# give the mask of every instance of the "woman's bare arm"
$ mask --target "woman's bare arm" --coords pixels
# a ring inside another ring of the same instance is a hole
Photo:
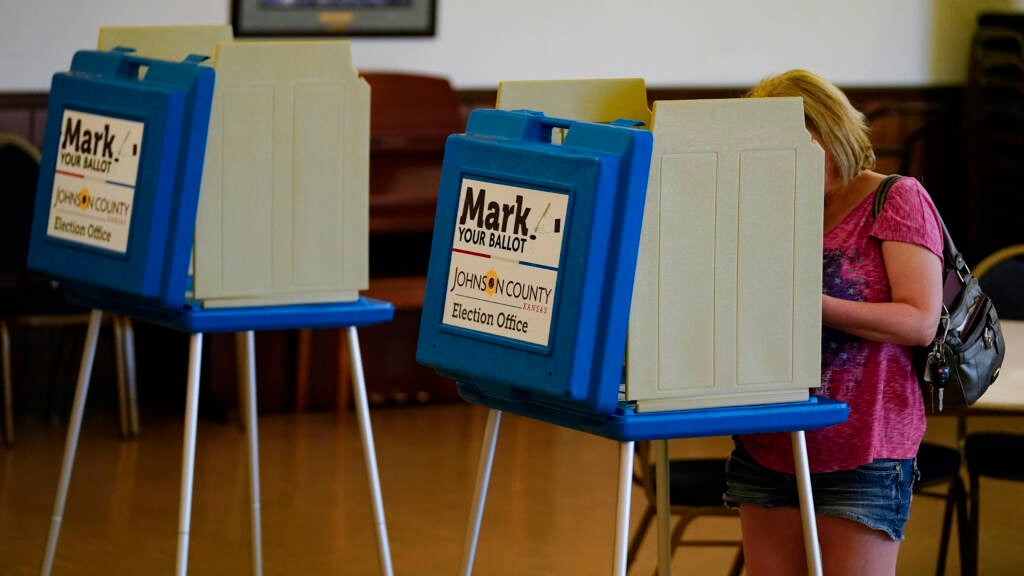
[[[913,244],[886,240],[881,245],[891,292],[892,302],[870,303],[844,300],[826,295],[822,296],[822,324],[871,340],[911,346],[923,346],[929,344],[934,338],[941,309],[941,260],[926,248]]]

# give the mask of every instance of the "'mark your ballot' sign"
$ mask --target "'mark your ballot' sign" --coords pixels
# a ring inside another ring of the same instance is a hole
[[[470,116],[466,134],[450,136],[446,147],[417,355],[419,361],[484,393],[503,396],[527,394],[548,401],[615,409],[651,150],[651,134],[625,121],[608,125],[567,121],[525,111],[477,110]]]
[[[74,55],[70,71],[53,75],[30,244],[29,266],[62,279],[179,305],[184,301],[214,83],[214,70],[200,64],[206,57],[194,55],[179,63],[137,57],[127,48],[110,51],[80,51]]]
[[[468,178],[461,181],[457,223],[454,235],[443,319],[446,324],[547,347],[550,337],[553,307],[563,248],[564,233],[569,197],[565,194]]]
[[[57,161],[51,197],[51,205],[46,235],[110,250],[122,254],[126,251],[138,174],[140,147],[144,131],[144,123],[66,109],[62,114]]]

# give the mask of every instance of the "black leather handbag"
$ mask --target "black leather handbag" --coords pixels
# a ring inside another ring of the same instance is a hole
[[[931,345],[914,349],[915,364],[922,389],[926,413],[941,413],[945,409],[963,409],[977,401],[997,378],[1003,360],[1005,345],[997,313],[991,299],[983,293],[977,279],[971,273],[961,253],[957,250],[943,221],[939,215],[944,240],[943,253],[943,306],[936,336]],[[890,187],[901,175],[887,176],[875,191],[873,215],[876,219],[883,207]]]

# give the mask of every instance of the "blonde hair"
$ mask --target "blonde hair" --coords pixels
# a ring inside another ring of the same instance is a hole
[[[844,183],[849,181],[862,171],[872,169],[875,165],[875,156],[869,137],[869,130],[864,115],[852,106],[845,94],[833,84],[818,75],[806,70],[797,69],[766,78],[749,91],[746,97],[802,97],[807,128],[817,134],[824,146],[838,178]]]

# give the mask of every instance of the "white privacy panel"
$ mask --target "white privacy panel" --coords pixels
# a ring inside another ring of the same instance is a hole
[[[644,80],[639,78],[603,78],[591,79],[506,81],[499,83],[496,108],[505,110],[526,109],[542,112],[550,116],[581,121],[608,123],[618,119],[629,119],[649,124],[650,118]]]
[[[195,250],[195,296],[208,307],[354,300],[368,284],[368,194],[369,88],[352,67],[348,41],[305,42],[244,42],[219,44],[216,56],[217,81],[197,223]]]
[[[737,342],[736,379],[738,385],[793,382],[793,344],[795,251],[796,155],[794,150],[753,150],[740,153],[739,200],[737,258]]]
[[[315,254],[325,247],[331,247],[339,254],[345,255],[346,240],[344,232],[346,228],[336,224],[345,221],[345,197],[336,186],[323,186],[325,182],[344,182],[345,172],[354,168],[341,161],[345,156],[345,119],[342,114],[345,98],[343,89],[339,86],[309,84],[295,86],[294,117],[295,136],[292,157],[293,176],[292,183],[293,194],[291,228],[294,242],[291,247],[291,281],[297,286],[310,287],[335,285],[343,281],[341,261],[326,265],[317,258],[310,258],[305,255]],[[319,227],[308,223],[323,222]]]
[[[191,53],[208,55],[217,72],[197,220],[193,266],[194,296],[209,307],[355,300],[368,283],[368,185],[370,88],[352,66],[349,41],[291,41],[233,42],[231,26],[130,26],[101,28],[98,44],[101,50],[127,45],[146,57],[180,60]]]
[[[667,155],[662,158],[661,179],[663,189],[675,190],[680,193],[660,195],[659,222],[664,245],[679,248],[663,252],[658,270],[658,290],[670,299],[674,294],[686,297],[675,299],[680,316],[687,319],[685,323],[658,322],[658,341],[677,342],[679,346],[667,346],[658,350],[658,364],[668,373],[686,372],[689,376],[686,380],[664,381],[665,387],[711,387],[715,375],[713,338],[715,334],[715,296],[716,282],[713,274],[679,274],[674,272],[691,266],[710,271],[716,269],[716,183],[718,179],[719,154],[712,152],[700,152],[689,154]],[[692,221],[692,226],[678,224]]]
[[[215,243],[203,245],[205,250],[198,260],[201,265],[197,271],[198,297],[213,295],[218,291],[207,292],[208,274],[215,274],[224,293],[246,293],[271,290],[273,285],[271,265],[272,244],[273,212],[273,117],[267,113],[274,105],[274,86],[242,86],[220,85],[221,98],[215,100],[219,146],[214,146],[221,165],[215,167],[208,153],[198,220],[206,223],[207,229],[196,236],[213,238]],[[244,150],[255,162],[232,162],[231,151]],[[219,195],[219,202],[202,202],[206,195]],[[218,258],[219,263],[207,257],[215,254],[231,256]]]
[[[192,26],[105,26],[100,28],[98,43],[98,50],[110,50],[117,47],[129,47],[135,49],[137,54],[150,58],[176,61],[180,61],[190,54],[204,55],[210,58],[211,65],[217,43],[233,40],[232,28],[228,25],[194,25]]]
[[[793,98],[674,101],[655,103],[652,124],[654,147],[630,322],[626,397],[641,411],[648,411],[806,400],[809,387],[820,386],[820,335],[821,253],[824,155],[805,130],[801,100]]]

